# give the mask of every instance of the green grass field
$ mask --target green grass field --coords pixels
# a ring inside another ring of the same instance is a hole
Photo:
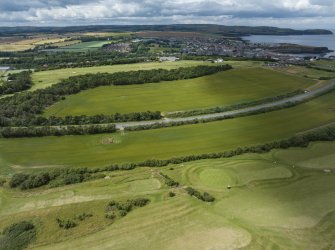
[[[260,68],[240,68],[200,78],[186,80],[138,85],[101,87],[84,91],[78,94],[70,96],[46,110],[45,116],[85,115],[121,113],[127,113],[151,110],[168,111],[175,111],[206,108],[218,106],[222,106],[252,101],[272,96],[275,96],[291,92],[295,90],[308,88],[314,81],[298,77],[291,76],[277,72]]]
[[[63,79],[66,79],[72,76],[87,74],[106,73],[112,73],[124,71],[149,70],[159,68],[168,69],[173,69],[181,67],[189,67],[199,65],[211,65],[210,63],[206,63],[199,61],[179,61],[177,62],[169,62],[161,63],[157,62],[149,63],[125,64],[120,65],[106,66],[89,67],[79,68],[70,68],[54,70],[47,71],[33,72],[32,79],[35,85],[31,88],[31,92],[32,91],[50,86],[59,82]]]
[[[160,168],[140,168],[130,171],[120,171],[108,173],[109,178],[53,189],[41,189],[22,192],[0,187],[0,229],[17,221],[30,220],[37,226],[37,237],[30,247],[34,249],[78,249],[84,246],[88,249],[248,249],[333,249],[335,242],[334,238],[335,204],[335,175],[324,173],[319,167],[311,168],[308,161],[300,162],[302,156],[329,159],[328,164],[332,164],[335,153],[335,143],[313,143],[310,147],[303,149],[276,150],[266,154],[249,154],[228,159],[205,160]],[[111,199],[121,201],[135,197],[147,197],[152,201],[148,206],[134,210],[125,217],[113,222],[103,217],[106,205]],[[215,203],[209,204],[188,196],[182,188],[170,188],[165,185],[159,171],[171,177],[183,186],[191,186],[203,192],[208,192],[216,198]],[[92,217],[79,222],[77,227],[67,230],[59,228],[55,218],[73,218],[80,213],[92,213]],[[177,195],[171,198],[167,195],[171,190]],[[300,157],[291,157],[299,150]],[[227,190],[227,185],[231,185],[233,189]]]
[[[52,51],[56,51],[59,52],[63,51],[74,52],[83,52],[91,50],[96,50],[102,47],[103,45],[111,43],[110,41],[93,41],[91,42],[83,42],[70,45],[62,47],[60,47],[56,49],[52,49]]]
[[[2,163],[2,172],[9,172],[27,169],[33,170],[55,166],[101,166],[108,165],[114,162],[132,162],[155,158],[168,158],[176,156],[214,152],[221,152],[242,146],[253,145],[291,136],[296,133],[311,129],[328,123],[335,122],[334,106],[335,102],[335,91],[319,98],[292,108],[263,114],[209,123],[127,133],[123,135],[119,133],[100,135],[54,137],[11,139],[0,139],[0,159]],[[106,145],[102,143],[103,139],[112,137],[120,143]]]

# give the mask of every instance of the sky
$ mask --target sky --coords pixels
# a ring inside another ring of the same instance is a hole
[[[270,26],[297,28],[303,29],[310,28],[320,28],[335,29],[335,0],[0,0],[0,26],[61,26],[107,24],[112,25],[145,24],[166,24],[205,23],[227,25]]]

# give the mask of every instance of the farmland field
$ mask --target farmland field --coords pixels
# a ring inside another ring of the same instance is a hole
[[[35,37],[27,38],[16,39],[12,41],[7,41],[5,38],[4,40],[0,42],[0,51],[23,51],[28,50],[33,48],[37,45],[41,45],[57,43],[65,41],[65,38],[56,37],[52,36],[51,37],[47,36],[43,36],[39,37]]]
[[[335,122],[334,106],[335,102],[335,91],[321,97],[295,107],[269,113],[209,123],[127,133],[125,135],[118,133],[114,134],[78,136],[11,139],[0,139],[0,159],[3,163],[2,171],[10,172],[19,169],[26,169],[38,167],[67,166],[104,166],[112,163],[133,162],[156,158],[162,159],[177,156],[225,151],[239,147],[258,144],[292,136],[297,133],[330,123]],[[102,143],[104,138],[114,138],[117,143],[107,145]]]
[[[56,116],[77,115],[86,115],[120,113],[127,113],[151,110],[168,111],[175,111],[195,109],[229,105],[244,102],[248,102],[272,96],[276,96],[309,87],[314,81],[298,77],[291,76],[260,68],[241,68],[195,79],[183,80],[168,82],[138,85],[101,87],[91,90],[87,90],[75,95],[67,97],[67,99],[58,103],[47,109],[45,116],[56,115]]]
[[[102,47],[103,45],[111,43],[110,41],[94,41],[90,42],[84,42],[78,43],[71,45],[63,47],[60,47],[56,49],[52,49],[52,51],[59,51],[78,52],[82,52],[92,50],[96,50]]]
[[[209,63],[205,63],[201,61],[180,61],[176,62],[169,62],[161,63],[155,62],[147,63],[125,64],[119,65],[105,66],[74,68],[59,69],[55,70],[43,71],[33,73],[32,78],[34,85],[31,90],[34,90],[47,87],[57,83],[63,79],[73,76],[86,74],[107,73],[112,73],[124,71],[149,70],[158,68],[167,69],[173,69],[181,67],[188,67],[199,65],[212,65]]]
[[[303,149],[275,150],[266,154],[250,154],[227,159],[205,160],[160,168],[141,168],[130,171],[119,171],[107,174],[108,178],[60,188],[21,192],[1,188],[0,229],[17,221],[28,220],[39,226],[36,239],[30,247],[34,249],[77,249],[84,245],[89,249],[203,249],[207,248],[220,249],[242,248],[251,249],[285,249],[332,249],[335,243],[333,237],[335,229],[331,221],[335,220],[334,207],[335,174],[325,174],[319,167],[313,168],[306,162],[292,156],[298,150],[301,156],[313,156],[317,158],[327,158],[329,165],[334,157],[335,143],[313,143],[309,148]],[[114,222],[104,217],[106,205],[110,200],[124,201],[137,197],[145,197],[151,200],[150,204],[143,208],[139,208]],[[89,213],[93,216],[78,222],[78,226],[68,230],[60,229],[56,222],[56,218],[74,218],[81,213]],[[204,192],[208,192],[216,198],[214,203],[208,204],[186,194],[183,186],[190,186]],[[160,171],[182,184],[180,188],[170,188],[164,184]],[[175,192],[175,197],[169,197],[168,192]],[[232,186],[231,190],[226,189],[228,185]]]

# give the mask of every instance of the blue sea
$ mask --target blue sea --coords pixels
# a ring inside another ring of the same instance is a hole
[[[297,35],[283,36],[261,35],[255,35],[243,37],[244,40],[247,40],[254,43],[271,43],[269,44],[278,43],[287,43],[303,45],[322,47],[328,47],[328,49],[333,50],[335,51],[335,38],[335,34],[331,35]],[[333,53],[327,54],[330,55],[335,55],[335,52],[331,52]],[[335,31],[332,32],[335,33]]]

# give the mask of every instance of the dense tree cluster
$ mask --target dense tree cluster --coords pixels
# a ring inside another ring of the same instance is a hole
[[[38,90],[33,92],[29,92],[17,94],[11,97],[0,99],[0,126],[6,126],[13,125],[13,123],[18,126],[27,126],[36,114],[41,114],[45,108],[53,104],[68,95],[79,93],[80,91],[101,86],[119,85],[142,84],[152,82],[169,81],[194,78],[207,75],[226,70],[231,69],[231,65],[222,65],[218,66],[199,66],[174,69],[172,70],[158,69],[115,73],[111,74],[106,73],[90,74],[72,77],[64,80],[59,83],[45,89]]]
[[[113,133],[117,130],[114,124],[107,124],[105,125],[91,125],[69,126],[53,127],[49,126],[37,127],[5,127],[0,129],[0,137],[7,138],[33,137],[55,136],[76,135],[98,134],[107,133]]]
[[[191,196],[193,196],[205,202],[214,202],[215,200],[215,198],[209,194],[210,193],[205,192],[202,194],[197,190],[195,190],[195,189],[191,187],[188,187],[185,189],[187,193]]]
[[[8,75],[7,79],[4,83],[0,85],[0,95],[7,94],[11,94],[25,90],[29,89],[32,86],[31,71],[24,71],[22,72]]]
[[[82,169],[60,169],[34,174],[26,174],[22,173],[14,174],[11,179],[8,185],[12,188],[19,188],[23,190],[36,188],[50,184],[51,187],[55,187],[60,186],[73,184],[95,179],[104,178],[106,175],[99,173],[95,170],[91,170],[84,168]]]
[[[22,222],[15,223],[4,229],[2,233],[2,237],[0,237],[0,248],[2,249],[15,250],[20,250],[26,248],[36,237],[36,229],[34,225],[30,222],[26,221],[20,221]]]

